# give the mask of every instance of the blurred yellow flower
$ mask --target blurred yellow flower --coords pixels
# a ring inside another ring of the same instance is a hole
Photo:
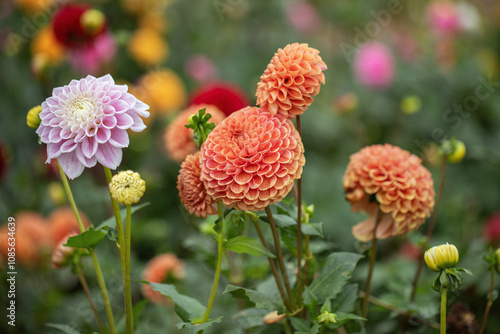
[[[406,97],[401,101],[400,107],[402,111],[406,114],[412,114],[418,112],[421,108],[422,101],[421,100],[419,96],[415,95],[411,95]]]
[[[132,14],[142,14],[146,12],[160,12],[164,9],[171,4],[172,0],[122,0],[122,5],[124,9],[128,12]]]
[[[444,269],[451,268],[455,267],[458,262],[459,258],[459,253],[457,248],[453,245],[446,243],[446,244],[435,246],[426,251],[424,255],[424,259],[429,268],[433,271],[437,272]]]
[[[28,12],[33,13],[40,11],[42,11],[47,8],[53,3],[53,0],[15,0],[15,2],[19,8]]]
[[[138,24],[140,28],[147,28],[152,29],[159,32],[163,32],[164,33],[168,31],[168,23],[165,19],[161,12],[154,12],[150,11],[143,14],[138,18]]]
[[[33,40],[31,46],[31,51],[33,56],[37,56],[43,55],[43,59],[47,62],[48,65],[53,65],[61,61],[64,57],[64,48],[57,40],[54,34],[53,30],[51,26],[48,26],[41,29],[37,34]]]
[[[163,38],[163,36],[156,30],[149,28],[140,28],[134,32],[129,41],[128,50],[132,57],[139,63],[146,66],[157,65],[167,58],[169,51],[168,45]]]

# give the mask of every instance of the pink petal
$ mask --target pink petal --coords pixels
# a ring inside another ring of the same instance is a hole
[[[66,140],[61,146],[61,152],[63,153],[67,153],[71,152],[75,149],[78,144],[72,140]]]
[[[126,113],[121,113],[123,114],[115,114],[115,115],[117,122],[116,126],[120,129],[127,129],[134,125],[134,121],[132,117]]]
[[[97,161],[102,164],[102,165],[111,169],[116,169],[121,162],[122,158],[122,149],[115,147],[108,143],[100,145],[99,144],[96,154]]]
[[[62,137],[61,139],[61,135],[60,137],[61,128],[56,127],[58,128],[52,128],[48,136],[49,141],[53,143],[57,143],[61,141]]]
[[[146,126],[141,118],[136,114],[133,113],[128,115],[131,116],[134,121],[134,124],[129,129],[135,132],[140,132],[147,128],[146,127]]]
[[[62,141],[58,143],[48,143],[47,146],[47,159],[46,163],[50,163],[51,159],[54,159],[58,157],[61,153],[60,148],[63,143]]]
[[[128,147],[129,143],[129,138],[128,134],[125,130],[121,130],[115,129],[111,132],[111,138],[109,139],[109,143],[115,147],[120,148]]]
[[[97,162],[97,160],[95,156],[90,157],[92,158],[87,159],[84,155],[82,151],[81,146],[78,146],[75,151],[76,156],[78,159],[85,167],[90,168],[95,166]]]
[[[63,170],[68,177],[68,178],[73,179],[81,175],[85,167],[84,166],[78,159],[75,153],[65,153],[65,154],[61,154],[58,159],[59,162]]]
[[[103,119],[102,124],[105,128],[111,129],[115,127],[117,123],[117,118],[116,120],[115,116],[108,116]]]
[[[98,145],[98,142],[96,141],[94,137],[86,137],[81,143],[81,150],[84,156],[88,159],[92,158],[96,153]]]
[[[130,109],[130,107],[125,101],[121,100],[117,100],[115,101],[114,101],[110,104],[113,106],[117,113],[125,112],[126,110]]]
[[[102,144],[108,141],[111,136],[111,130],[108,129],[104,127],[99,127],[97,131],[97,133],[95,137],[98,143],[101,144]]]

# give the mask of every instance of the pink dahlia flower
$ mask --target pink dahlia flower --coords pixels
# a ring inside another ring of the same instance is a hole
[[[274,116],[267,110],[254,107],[246,107],[234,113],[222,121],[208,136],[205,142],[201,147],[201,176],[207,192],[215,201],[220,200],[227,206],[241,210],[258,211],[284,198],[293,187],[294,180],[301,177],[303,167],[305,163],[304,149],[300,136],[291,121],[280,115]]]
[[[351,204],[352,212],[364,211],[369,214],[369,218],[353,227],[352,232],[355,238],[364,242],[371,240],[376,222],[377,212],[380,207],[381,215],[376,231],[376,238],[381,239],[404,234],[418,228],[430,215],[434,205],[434,195],[433,182],[430,172],[421,165],[421,159],[398,147],[386,144],[366,147],[357,153],[352,155],[343,179],[343,186],[346,194],[346,198]]]
[[[302,115],[313,101],[313,97],[319,93],[321,85],[325,83],[325,77],[323,71],[328,68],[320,56],[318,50],[310,47],[306,44],[293,43],[288,45],[283,49],[278,49],[274,56],[261,77],[257,87],[256,95],[257,99],[257,105],[270,111],[274,115],[278,113],[288,118],[292,118]]]
[[[453,34],[457,32],[460,28],[460,18],[458,8],[454,2],[444,0],[446,1],[437,1],[431,2],[427,9],[427,18],[429,23],[431,27],[436,33],[441,34]]]
[[[115,58],[118,50],[118,46],[116,41],[112,34],[107,32],[96,37],[91,44],[76,48],[72,48],[68,50],[70,57],[69,57],[72,68],[79,73],[86,73],[95,74],[102,70],[103,65],[108,64]]]
[[[394,59],[388,48],[383,44],[376,42],[370,42],[361,47],[360,51],[356,55],[354,61],[354,68],[355,74],[359,82],[364,85],[373,88],[382,88],[391,84],[394,77]]]
[[[68,85],[54,89],[52,95],[42,103],[42,110],[40,114],[41,124],[37,130],[42,142],[47,144],[47,164],[53,159],[57,158],[66,175],[71,179],[78,177],[83,171],[85,167],[89,168],[95,166],[97,162],[111,169],[117,169],[122,159],[122,148],[128,147],[129,141],[127,130],[130,129],[135,132],[140,132],[146,128],[140,116],[149,117],[148,106],[127,92],[127,85],[116,85],[112,77],[108,75],[98,78],[89,75],[85,79],[74,80]]]

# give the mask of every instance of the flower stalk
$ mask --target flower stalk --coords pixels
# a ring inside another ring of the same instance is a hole
[[[483,318],[479,334],[483,334],[486,324],[489,313],[490,310],[493,303],[494,283],[495,276],[495,272],[493,268],[489,271],[491,272],[490,285],[488,300],[486,306],[485,312]]]
[[[440,334],[446,334],[446,312],[447,294],[447,290],[449,290],[445,287],[443,287],[441,293],[441,299],[440,318]]]
[[[362,303],[362,307],[361,316],[366,318],[368,307],[368,299],[370,295],[372,275],[373,275],[373,271],[376,258],[377,244],[378,240],[376,234],[377,228],[380,222],[381,216],[380,207],[377,211],[375,226],[373,232],[372,243],[370,253],[369,269],[365,289],[365,296]]]
[[[101,321],[89,291],[88,285],[84,276],[80,265],[76,260],[74,264],[75,266],[75,270],[78,276],[80,283],[81,284],[86,297],[88,300],[93,313],[95,317],[97,323],[99,327],[100,332],[104,333],[105,329]]]

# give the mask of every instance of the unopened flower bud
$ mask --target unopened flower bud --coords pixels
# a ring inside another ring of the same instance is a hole
[[[466,153],[466,148],[463,142],[461,141],[455,140],[454,146],[452,151],[448,156],[447,158],[449,162],[454,163],[458,163],[458,162],[462,161]]]
[[[47,190],[49,197],[55,205],[60,205],[66,202],[66,197],[65,192],[63,186],[58,182],[54,181],[50,183],[49,184]]]
[[[106,19],[104,14],[100,11],[96,9],[89,9],[84,12],[80,18],[80,23],[84,31],[91,35],[94,35],[101,31],[106,23]]]
[[[282,314],[280,315],[279,316],[277,311],[273,311],[264,316],[263,321],[264,323],[269,325],[272,324],[276,323],[282,320],[286,315],[287,314]]]
[[[401,101],[401,103],[400,107],[404,114],[412,114],[418,112],[421,108],[421,100],[419,96],[413,95],[411,95],[406,97]]]
[[[64,246],[68,241],[69,238],[77,235],[76,233],[71,232],[61,239],[61,240],[55,247],[53,250],[51,259],[52,267],[55,269],[62,268],[70,264],[69,260],[71,256],[77,249],[68,246]]]
[[[500,273],[500,248],[499,248],[495,251],[496,261],[496,270],[499,275]]]
[[[329,324],[332,323],[336,323],[338,322],[338,318],[336,314],[335,313],[331,313],[327,311],[323,311],[317,318],[318,322],[321,323]]]
[[[146,189],[145,181],[141,179],[141,177],[139,173],[129,170],[127,171],[123,171],[113,176],[109,185],[109,189],[112,196],[115,200],[122,204],[126,205],[130,205],[138,202],[143,195]]]
[[[41,104],[30,109],[27,115],[27,125],[32,128],[37,129],[40,124],[41,121],[39,115],[42,110]]]
[[[425,252],[424,259],[429,268],[433,271],[437,272],[444,269],[451,268],[455,267],[458,262],[459,258],[459,253],[456,247],[447,243],[442,245],[433,247]]]

